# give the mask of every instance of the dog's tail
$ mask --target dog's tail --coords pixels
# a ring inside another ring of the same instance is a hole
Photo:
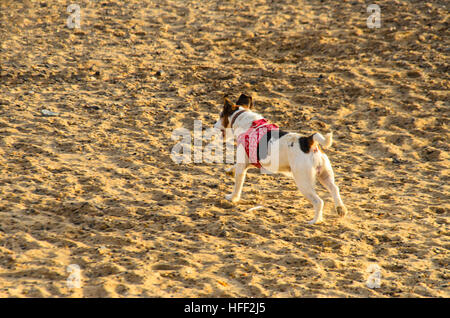
[[[318,133],[315,133],[313,136],[313,140],[317,142],[325,149],[331,147],[333,141],[332,132],[331,132],[327,134],[326,133],[325,138],[322,134]]]
[[[315,145],[318,144],[322,146],[325,149],[331,146],[333,141],[332,134],[331,132],[327,134],[326,133],[325,138],[322,134],[318,133],[315,133],[308,137],[301,137],[298,139],[300,147],[301,150],[305,153],[309,153],[311,149],[316,149]]]

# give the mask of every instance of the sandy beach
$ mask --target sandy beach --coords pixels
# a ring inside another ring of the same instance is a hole
[[[449,221],[450,193],[449,118],[450,110],[449,41],[449,1],[380,1],[380,28],[368,28],[367,1],[278,0],[230,1],[132,0],[76,1],[81,11],[80,28],[68,27],[70,1],[25,1],[0,0],[0,297],[450,297],[450,234]],[[194,129],[194,120],[201,120],[204,129],[214,126],[227,93],[235,100],[243,91],[253,96],[256,111],[284,129],[304,134],[334,132],[334,145],[325,151],[332,162],[341,193],[350,213],[343,219],[337,216],[329,193],[318,184],[318,194],[325,202],[323,224],[309,225],[314,213],[312,206],[298,191],[293,180],[281,175],[260,174],[256,168],[249,171],[240,203],[233,204],[224,199],[235,183],[226,163],[174,163],[170,155],[177,141],[170,137],[177,128]],[[368,282],[377,271],[380,285],[372,288]],[[80,278],[78,287],[70,284],[73,274]]]

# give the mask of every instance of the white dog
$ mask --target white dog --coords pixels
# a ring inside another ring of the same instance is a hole
[[[343,217],[348,211],[340,197],[339,189],[335,184],[333,171],[329,159],[320,149],[318,145],[328,149],[332,143],[332,133],[328,133],[325,137],[318,132],[308,137],[303,137],[296,133],[292,133],[279,130],[277,126],[269,123],[260,115],[252,111],[253,103],[251,96],[242,94],[234,105],[228,98],[225,98],[224,106],[219,119],[214,127],[221,130],[224,137],[226,131],[231,130],[238,143],[237,152],[237,162],[235,166],[235,185],[232,193],[225,197],[229,200],[237,203],[240,199],[243,185],[247,170],[253,165],[274,173],[281,173],[293,177],[300,192],[313,204],[315,211],[314,219],[308,223],[315,224],[323,221],[323,201],[317,194],[315,190],[316,177],[332,195],[337,213]]]

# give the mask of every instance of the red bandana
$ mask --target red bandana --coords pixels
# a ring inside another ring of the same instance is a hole
[[[257,167],[261,169],[261,165],[257,158],[257,148],[259,143],[261,139],[268,131],[273,130],[278,130],[278,126],[274,124],[269,124],[266,119],[262,119],[253,121],[251,127],[244,133],[238,136],[237,141],[238,147],[239,144],[243,145],[247,155],[251,163]]]

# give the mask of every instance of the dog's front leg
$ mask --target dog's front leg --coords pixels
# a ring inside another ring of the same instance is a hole
[[[233,193],[229,194],[225,196],[226,199],[232,202],[237,202],[240,200],[243,184],[245,180],[246,175],[248,168],[248,164],[238,163],[236,164],[235,165],[235,182],[234,186]]]

